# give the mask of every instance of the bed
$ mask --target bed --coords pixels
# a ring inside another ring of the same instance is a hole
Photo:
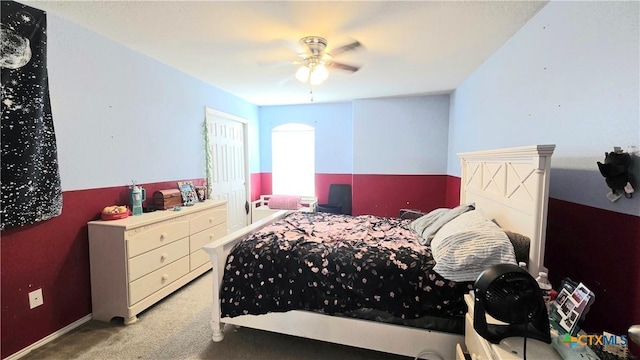
[[[445,359],[455,358],[455,345],[464,341],[463,335],[458,331],[437,327],[425,328],[396,323],[374,321],[357,316],[350,316],[351,308],[347,305],[347,311],[342,311],[341,304],[319,310],[295,310],[279,309],[256,315],[256,309],[247,309],[242,313],[242,306],[229,308],[230,298],[228,292],[230,275],[225,276],[225,266],[233,270],[234,274],[241,276],[237,268],[232,268],[232,258],[229,254],[237,249],[236,244],[255,242],[258,235],[265,240],[265,233],[285,223],[289,230],[300,227],[300,222],[291,222],[291,211],[280,211],[205,246],[205,250],[211,257],[213,272],[212,341],[223,341],[225,324],[259,329],[413,357],[426,354]],[[543,269],[550,162],[555,145],[535,145],[522,147],[462,153],[458,153],[461,163],[460,208],[471,204],[504,229],[528,237],[530,241],[528,254],[525,254],[528,271],[535,275]],[[432,312],[433,308],[427,308],[426,313],[435,319],[455,318],[460,308],[453,306],[443,312]],[[315,216],[322,216],[319,221],[338,221],[330,215],[295,214],[296,221],[309,222]],[[455,297],[468,290],[472,281],[454,281],[458,286]],[[395,318],[413,317],[396,308],[391,310]],[[430,303],[434,306],[442,301],[425,300],[422,293],[414,302]],[[411,220],[393,220],[388,221],[405,228]],[[436,235],[432,242],[442,243],[437,237],[439,233],[445,233],[446,223]],[[270,281],[267,274],[263,281]],[[236,284],[243,282],[236,279]],[[474,210],[465,214],[478,212]],[[373,222],[380,221],[374,217]]]

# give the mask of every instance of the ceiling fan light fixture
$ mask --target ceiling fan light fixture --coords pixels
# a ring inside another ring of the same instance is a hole
[[[329,74],[327,69],[324,64],[320,64],[316,66],[315,66],[313,70],[310,75],[310,81],[311,85],[318,85],[325,81],[328,78]]]
[[[306,83],[309,78],[310,69],[307,66],[303,65],[297,71],[295,75],[296,79],[300,81],[301,82]]]
[[[324,64],[319,64],[317,65],[304,65],[299,68],[296,72],[295,76],[298,81],[305,83],[309,82],[312,85],[318,85],[324,82],[328,78],[329,74],[327,69]]]
[[[298,54],[302,59],[302,66],[298,68],[295,74],[296,79],[304,83],[308,82],[310,86],[320,85],[328,78],[329,74],[327,67],[335,67],[339,64],[338,69],[347,70],[353,72],[358,71],[358,67],[340,63],[337,63],[332,60],[332,55],[326,52],[327,42],[324,38],[316,36],[307,36],[299,40],[304,49]],[[361,46],[360,42],[356,41],[352,43],[336,49],[339,53],[355,49]]]

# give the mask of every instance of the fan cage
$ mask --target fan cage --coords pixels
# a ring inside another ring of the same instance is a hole
[[[547,343],[551,343],[548,315],[541,291],[535,279],[526,271],[513,264],[497,264],[483,271],[474,283],[475,305],[473,319],[473,326],[478,334],[492,343],[497,344],[502,340],[508,337],[530,337]],[[507,324],[489,324],[485,315],[490,315],[494,318]]]
[[[489,284],[483,295],[486,308],[489,313],[496,319],[507,323],[518,324],[524,324],[539,314],[539,291],[537,282],[527,274],[520,272],[508,272],[501,275]]]

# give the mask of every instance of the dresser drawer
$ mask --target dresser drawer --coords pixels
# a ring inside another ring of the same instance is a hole
[[[128,273],[130,282],[135,280],[141,277],[181,258],[189,254],[189,238],[184,238],[161,247],[129,259],[128,264]]]
[[[226,223],[222,223],[213,227],[200,232],[190,236],[190,246],[191,252],[196,252],[194,251],[201,249],[205,245],[222,237],[226,235],[227,230]]]
[[[129,304],[132,305],[168,285],[174,281],[185,275],[189,272],[189,257],[186,256],[141,278],[130,283],[129,286]]]
[[[152,250],[169,243],[186,237],[189,235],[189,222],[185,220],[183,221],[178,221],[162,223],[147,230],[139,231],[135,230],[127,232],[125,235],[127,247],[127,255],[129,259],[142,253]]]
[[[208,253],[207,253],[202,249],[201,249],[190,254],[190,271],[193,271],[199,267],[209,262],[210,262],[210,257]]]
[[[210,256],[202,249],[203,246],[224,236],[227,232],[227,225],[226,222],[192,235],[190,236],[190,267],[192,271],[199,267],[210,260]]]
[[[190,221],[190,230],[192,234],[194,234],[211,227],[222,223],[226,223],[227,217],[227,211],[226,206],[220,206],[209,210],[203,211],[203,212],[194,216]]]

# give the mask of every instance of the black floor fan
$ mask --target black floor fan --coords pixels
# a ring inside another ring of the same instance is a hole
[[[541,291],[535,279],[526,271],[515,265],[507,264],[499,264],[491,267],[482,272],[475,282],[474,289],[475,294],[474,315],[474,328],[477,333],[491,343],[498,344],[503,339],[509,337],[524,337],[525,351],[526,357],[526,339],[531,338],[551,344],[548,314]],[[486,320],[486,313],[497,319],[507,325],[488,324]]]

